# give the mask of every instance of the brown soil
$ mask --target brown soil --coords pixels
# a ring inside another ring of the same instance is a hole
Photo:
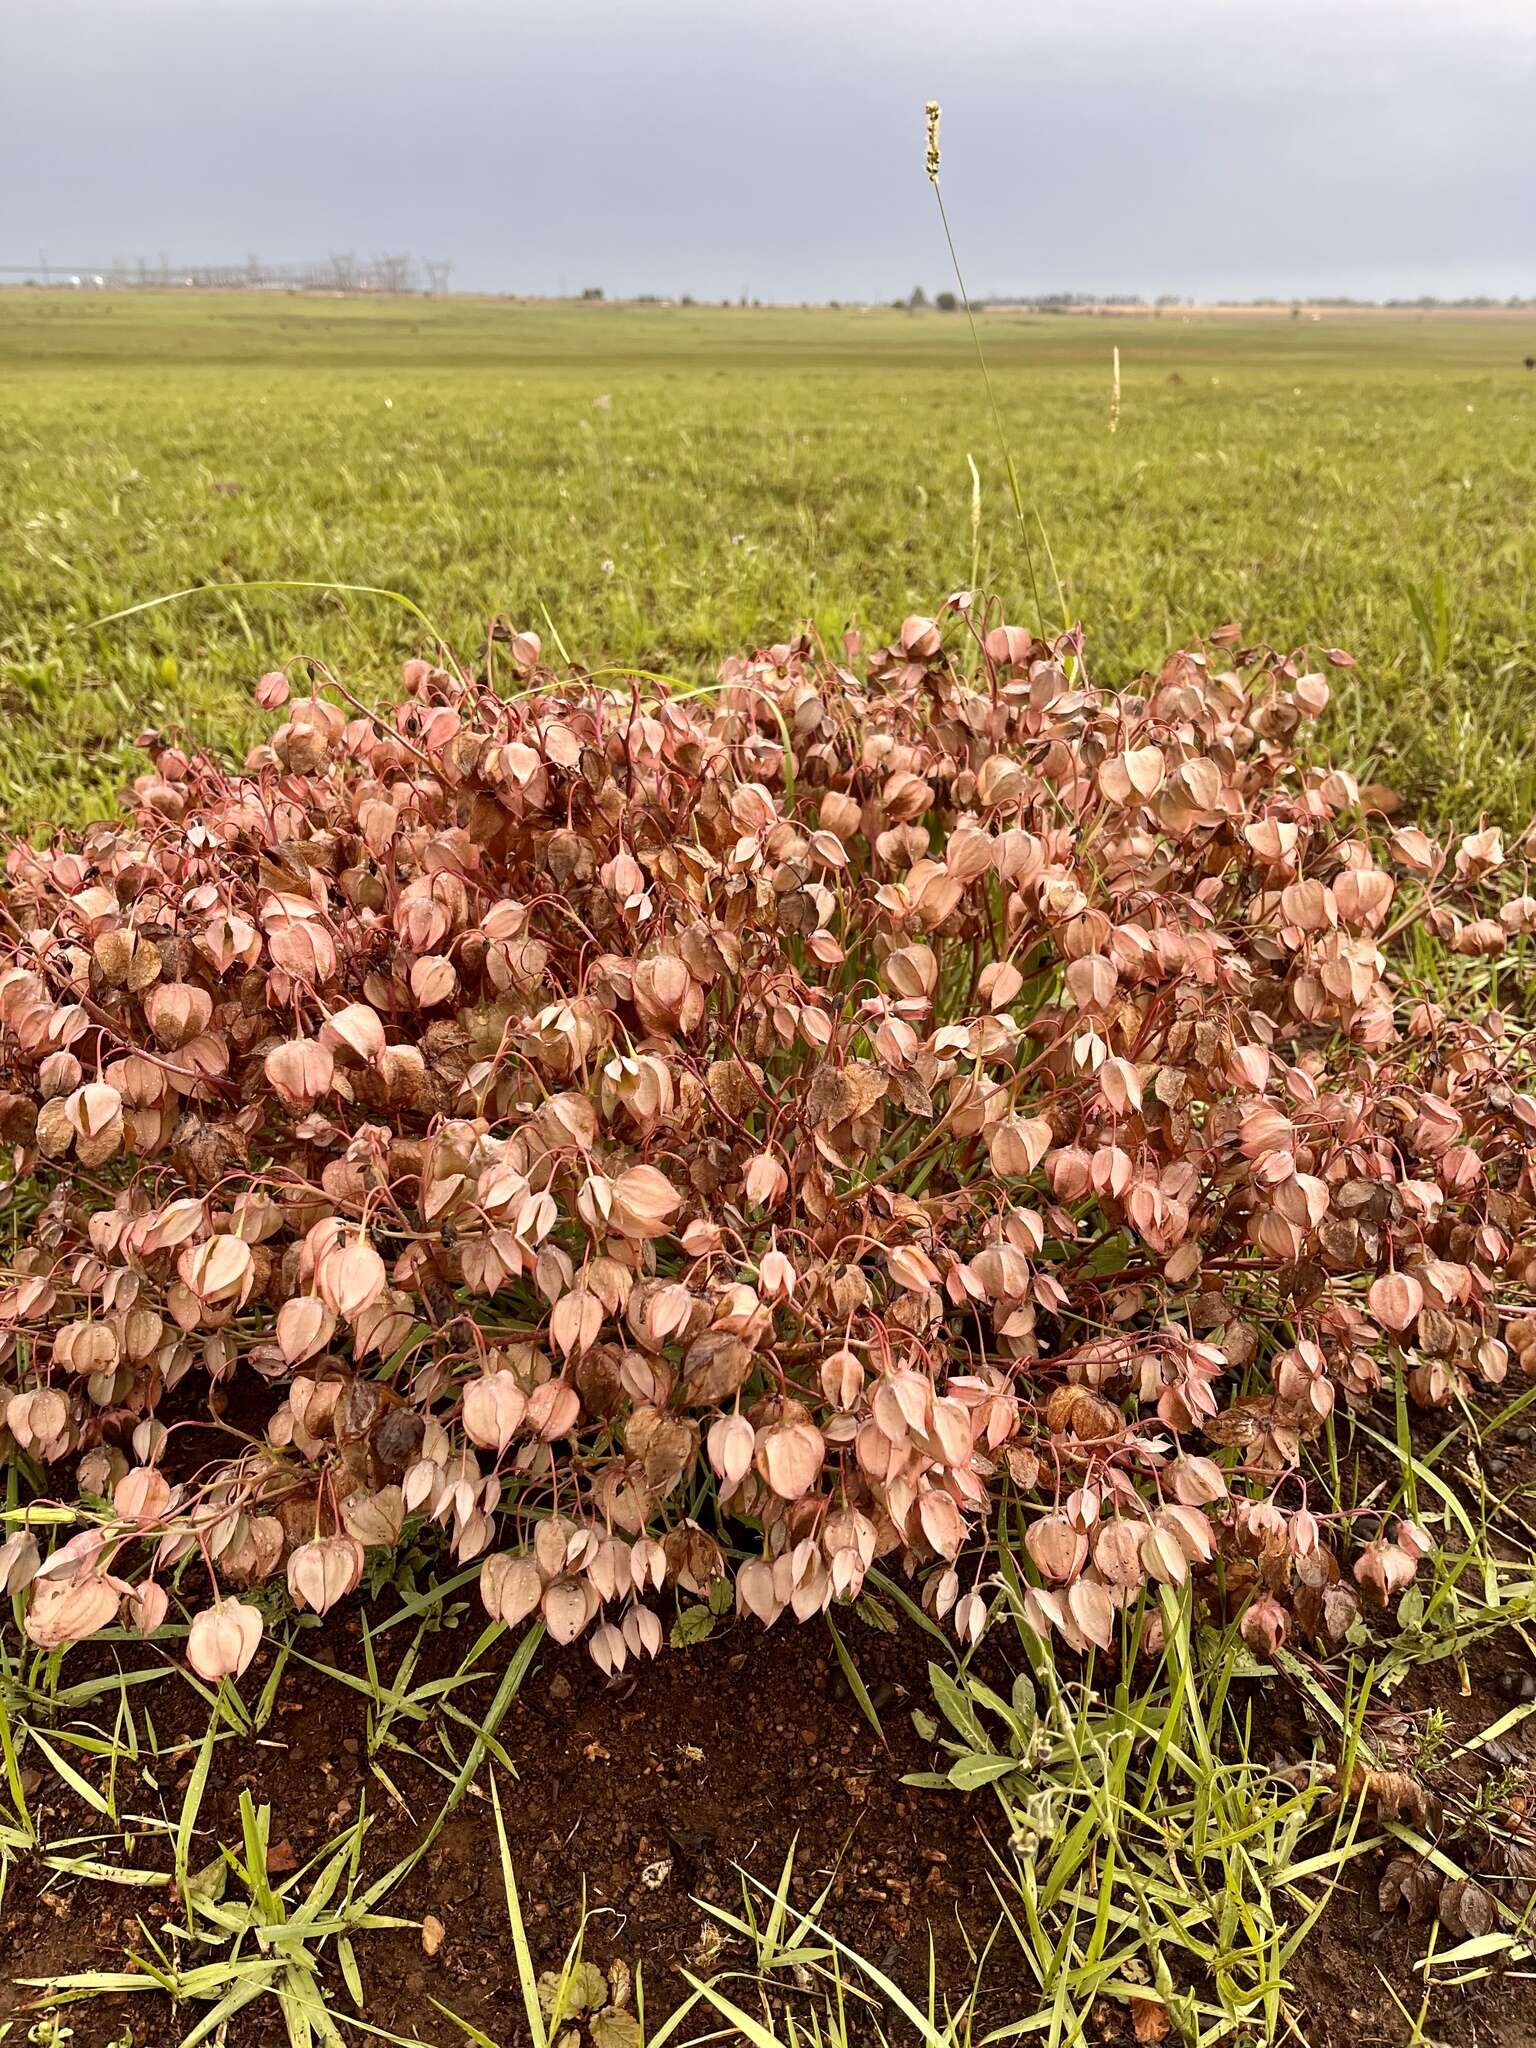
[[[1409,1921],[1404,1911],[1383,1912],[1378,1895],[1383,1870],[1404,1851],[1395,1841],[1350,1863],[1318,1924],[1298,1954],[1291,1974],[1307,2025],[1306,2048],[1400,2048],[1530,2048],[1536,2041],[1536,2001],[1527,1978],[1494,1979],[1459,1989],[1439,1988],[1431,1999],[1424,2034],[1416,2040],[1390,1994],[1416,2014],[1424,1995],[1419,1965],[1427,1950],[1429,1928]],[[1464,1754],[1464,1746],[1520,1702],[1519,1676],[1536,1668],[1511,1632],[1481,1643],[1468,1661],[1465,1692],[1457,1668],[1448,1661],[1419,1668],[1370,1715],[1371,1740],[1384,1763],[1419,1776],[1435,1800],[1425,1832],[1460,1864],[1475,1856],[1485,1838],[1461,1823],[1480,1788],[1518,1778],[1536,1791],[1536,1716],[1531,1716],[1483,1750]],[[1317,1718],[1297,1690],[1278,1687],[1266,1717],[1266,1739],[1256,1746],[1275,1758],[1331,1752]],[[1425,1767],[1427,1734],[1438,1723],[1445,1731]],[[1460,1937],[1440,1930],[1437,1946],[1442,1953]]]
[[[586,1961],[643,1972],[646,2018],[653,2025],[690,1995],[687,1972],[716,1978],[744,2006],[758,2003],[747,1947],[700,1908],[698,1898],[743,1912],[743,1870],[773,1890],[793,1845],[795,1906],[829,1893],[818,1922],[926,2006],[930,1962],[953,2007],[970,1991],[1012,1862],[997,1801],[913,1788],[900,1781],[943,1760],[913,1730],[912,1709],[929,1709],[928,1642],[911,1629],[888,1635],[848,1616],[842,1631],[882,1721],[883,1742],[859,1711],[825,1630],[720,1623],[710,1640],[606,1681],[583,1650],[544,1647],[496,1736],[516,1775],[497,1770],[509,1845],[537,1969],[558,1969],[587,1910]],[[219,1743],[200,1813],[194,1870],[240,1839],[239,1795],[270,1804],[274,1877],[296,1869],[367,1808],[363,1884],[408,1855],[442,1805],[469,1738],[464,1722],[400,1720],[370,1767],[367,1697],[314,1665],[364,1671],[360,1609],[301,1626],[276,1701],[258,1740]],[[357,1937],[368,2025],[440,2048],[466,2041],[443,2006],[507,2048],[527,2040],[485,1772],[382,1912],[442,1924],[440,1946],[415,1926]],[[1394,1843],[1354,1860],[1289,1973],[1304,2048],[1536,2048],[1536,1999],[1522,1974],[1437,1991],[1417,2039],[1393,1999],[1418,2012],[1427,1929],[1381,1909],[1377,1890]],[[1370,1742],[1382,1760],[1419,1773],[1440,1802],[1428,1830],[1460,1859],[1476,1854],[1463,1817],[1482,1787],[1524,1784],[1536,1816],[1536,1712],[1475,1753],[1463,1746],[1526,1697],[1536,1663],[1513,1629],[1477,1644],[1464,1670],[1449,1660],[1418,1668],[1370,1713]],[[168,1892],[81,1881],[22,1860],[0,1899],[0,2042],[27,2032],[39,1994],[17,1981],[114,1968],[182,1912]],[[95,1641],[68,1653],[65,1684],[130,1663],[158,1663],[166,1677],[133,1693],[136,1712],[152,1716],[159,1753],[119,1795],[120,1812],[175,1819],[207,1725],[207,1704],[163,1654],[117,1652]],[[1338,1738],[1303,1689],[1275,1674],[1249,1685],[1255,1758],[1280,1768],[1335,1758]],[[174,2048],[207,2009],[140,1994],[98,1997],[65,2013],[79,2048],[108,2048],[131,2025],[133,2048]],[[35,1775],[26,1786],[45,1841],[77,1836],[71,1852],[169,1870],[167,1836],[145,1833],[129,1851],[74,1794]],[[1016,1947],[1006,1936],[989,1952],[972,2038],[1035,2015],[1042,1999]],[[1536,1427],[1519,1420],[1483,1452],[1488,1481],[1529,1527],[1536,1500]],[[456,1673],[484,1619],[470,1588],[444,1607],[410,1677],[413,1687]],[[263,1999],[230,2021],[221,2048],[287,2048],[276,2004]],[[503,1639],[451,1703],[470,1720],[487,1709],[512,1650]],[[1134,2038],[1125,2007],[1097,2007],[1084,2048],[1128,2048]],[[374,1635],[377,1666],[387,1686],[415,1631],[410,1623]],[[875,2005],[850,2040],[911,2038],[893,2012]],[[982,1647],[983,1674],[1004,1693],[1011,1677],[1001,1628]],[[240,1688],[253,1704],[273,1666],[268,1642]],[[809,1990],[784,1977],[774,2005],[805,2013]],[[1391,1473],[1372,1456],[1354,1474],[1360,1497]],[[334,1962],[325,1987],[339,2012],[351,2009]],[[374,1630],[396,1603],[386,1593],[371,1612]],[[683,2037],[710,2032],[701,2011]]]
[[[934,1761],[911,1727],[910,1707],[929,1704],[923,1643],[853,1625],[849,1643],[880,1709],[890,1749],[883,1748],[850,1697],[823,1632],[724,1627],[713,1640],[607,1682],[581,1651],[543,1653],[499,1732],[517,1774],[502,1799],[536,1965],[557,1967],[588,1906],[587,1960],[642,1966],[651,2023],[688,1994],[684,1971],[744,1970],[749,1958],[739,1941],[716,1947],[695,1895],[741,1910],[741,1865],[772,1886],[794,1841],[797,1904],[832,1886],[823,1922],[923,2001],[931,1933],[940,1983],[959,1996],[974,1978],[971,1944],[986,1938],[1007,1853],[996,1802],[904,1788],[899,1777]],[[404,1731],[415,1747],[380,1754],[403,1805],[392,1803],[367,1767],[366,1700],[333,1679],[290,1663],[262,1742],[220,1744],[202,1815],[203,1858],[237,1837],[240,1788],[271,1804],[275,1863],[302,1862],[366,1805],[376,1818],[365,1849],[364,1878],[406,1854],[447,1789],[430,1764],[444,1759],[433,1728]],[[484,1796],[470,1796],[384,1911],[441,1921],[445,1938],[430,1956],[416,1928],[358,1938],[370,2024],[444,2048],[465,2038],[439,2010],[444,2005],[508,2048],[525,2040],[491,1813]],[[1410,2037],[1385,1985],[1416,2010],[1424,1933],[1384,1919],[1375,1899],[1384,1853],[1354,1864],[1293,1972],[1309,2048],[1386,2048]],[[23,1865],[13,1872],[0,1923],[7,1980],[120,1965],[120,1954],[175,1913],[166,1893],[79,1882]],[[1499,1676],[1512,1659],[1496,1642],[1479,1653],[1465,1698],[1451,1666],[1432,1666],[1400,1688],[1373,1729],[1412,1750],[1431,1711],[1450,1717],[1443,1767],[1457,1783],[1519,1762],[1536,1769],[1536,1715],[1522,1723],[1495,1757],[1455,1762],[1456,1745],[1509,1707]],[[1492,1981],[1436,1996],[1428,2036],[1453,2048],[1529,2048],[1536,2035],[1525,1983]],[[163,1750],[181,1733],[187,1746],[123,1801],[130,1811],[176,1813],[206,1719],[194,1691],[171,1677],[145,1690]],[[67,2014],[79,2048],[104,2048],[129,2020],[136,2048],[171,2048],[200,2015],[154,1996],[98,1999]],[[1288,1762],[1329,1751],[1302,1695],[1276,1680],[1255,1688],[1260,1757]],[[1040,2002],[1014,1949],[1000,1943],[987,1970],[977,2033],[1033,2014]],[[229,2024],[227,2048],[266,2048],[285,2039],[275,2006],[263,2000]],[[430,1638],[416,1680],[457,1667],[478,1617]],[[357,1670],[361,1662],[356,1616],[301,1638]],[[55,1800],[43,1823],[48,1836],[100,1826],[83,1808]],[[1131,2041],[1122,2008],[1101,2007],[1091,2037],[1108,2044]],[[453,1698],[467,1712],[485,1708],[506,1652],[484,1680]],[[380,1640],[386,1676],[405,1646],[403,1628]],[[145,1838],[144,1861],[166,1868],[164,1840]],[[67,1676],[81,1676],[97,1648],[72,1652]],[[755,1995],[744,1976],[727,1988],[750,2007]],[[269,1652],[243,1687],[254,1700]],[[0,1991],[19,2016],[29,1993]],[[787,1982],[783,1995],[804,2007],[806,1994]]]

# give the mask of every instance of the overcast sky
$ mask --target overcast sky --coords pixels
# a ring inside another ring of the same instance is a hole
[[[867,299],[947,284],[947,261],[922,167],[924,100],[943,102],[944,188],[972,291],[1167,291],[1186,295],[1536,293],[1536,0],[799,0],[0,0],[0,263],[83,267],[164,254],[180,264],[403,251],[452,261],[454,288],[546,293],[598,284],[610,293]]]

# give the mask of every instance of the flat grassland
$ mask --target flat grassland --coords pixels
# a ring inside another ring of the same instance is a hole
[[[304,654],[324,658],[364,692],[428,637],[419,619],[383,598],[322,592],[203,595],[102,627],[101,616],[186,587],[290,578],[378,586],[409,596],[462,652],[474,654],[496,614],[585,659],[704,679],[724,653],[813,624],[833,644],[850,624],[880,635],[960,586],[995,590],[1020,622],[1036,618],[994,426],[963,314],[533,305],[494,301],[341,301],[286,296],[0,294],[0,813],[19,826],[105,808],[131,765],[133,734],[151,724],[224,745],[245,738],[253,675]],[[1332,754],[1405,789],[1421,808],[1526,822],[1536,798],[1533,484],[1536,480],[1536,319],[1190,318],[1173,310],[1156,319],[985,313],[979,322],[1008,437],[1060,578],[1034,534],[1044,621],[1083,620],[1094,674],[1117,679],[1212,625],[1236,619],[1251,639],[1347,646],[1360,658],[1325,727]],[[1111,348],[1120,347],[1123,389],[1118,432],[1109,432]]]

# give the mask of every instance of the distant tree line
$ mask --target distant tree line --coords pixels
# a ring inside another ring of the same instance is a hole
[[[1221,299],[1219,303],[1256,308],[1288,307],[1292,308],[1421,310],[1446,309],[1481,310],[1518,310],[1536,305],[1536,297],[1516,295],[1505,297],[1485,294],[1451,297],[1426,294],[1413,298],[1371,298],[1342,295],[1311,295],[1299,298],[1276,295]],[[1150,299],[1141,294],[1112,292],[1098,293],[1061,292],[1040,294],[994,294],[973,299],[974,305],[1020,307],[1043,312],[1061,312],[1098,306],[1172,308],[1209,303],[1195,296],[1165,293]],[[917,304],[920,292],[904,303]]]

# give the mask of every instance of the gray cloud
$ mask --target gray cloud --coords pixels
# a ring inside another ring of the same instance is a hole
[[[611,292],[868,298],[946,282],[946,261],[922,167],[922,101],[944,102],[945,189],[974,290],[1108,289],[1199,294],[1536,292],[1536,171],[1529,136],[1536,85],[1536,9],[1507,0],[1432,7],[1419,0],[1077,0],[949,0],[945,6],[908,0],[538,0],[53,0],[44,8],[11,1],[0,24],[0,261],[86,264],[165,253],[182,262],[405,249],[454,260],[457,287],[544,292],[598,283]]]

